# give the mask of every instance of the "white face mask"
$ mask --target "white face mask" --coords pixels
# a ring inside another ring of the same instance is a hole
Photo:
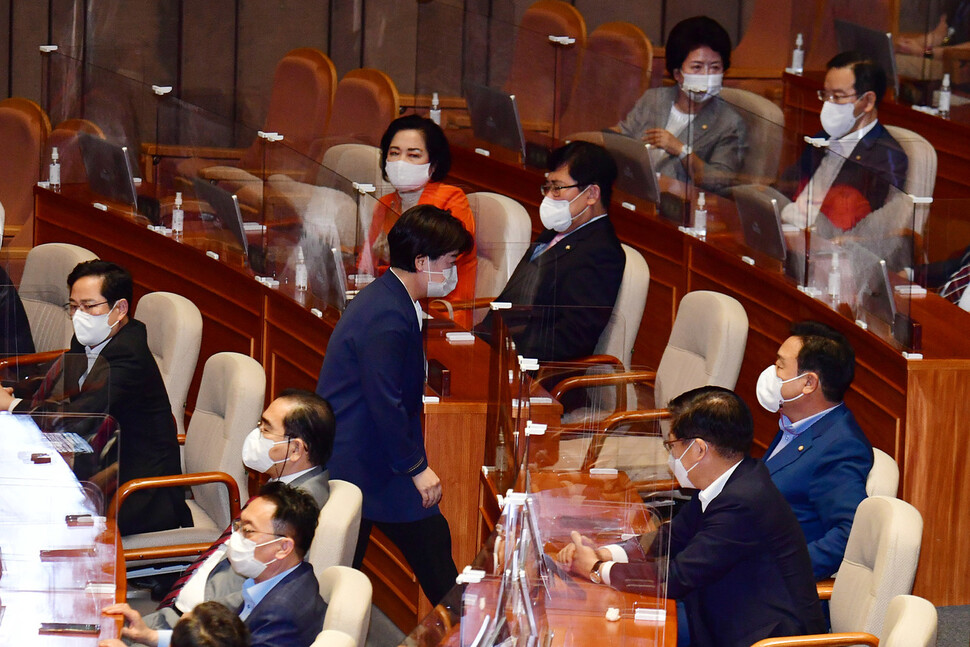
[[[678,482],[681,488],[696,489],[696,487],[690,480],[688,475],[699,463],[695,463],[690,469],[685,469],[682,459],[693,445],[696,439],[691,441],[690,445],[686,448],[679,458],[674,458],[672,452],[668,457],[668,465]]]
[[[770,365],[759,376],[756,387],[756,392],[758,400],[762,407],[768,411],[773,413],[778,411],[783,403],[794,401],[806,394],[803,392],[793,398],[785,399],[781,393],[782,386],[787,383],[798,379],[808,374],[806,373],[801,374],[787,380],[782,380],[777,374],[776,365]]]
[[[859,118],[853,115],[855,103],[836,104],[826,100],[823,105],[820,117],[822,126],[825,132],[829,135],[831,139],[840,139],[846,135],[851,131]]]
[[[109,335],[113,327],[119,323],[120,319],[113,324],[108,324],[108,319],[115,306],[112,306],[108,313],[101,315],[91,315],[79,309],[73,314],[72,321],[75,335],[80,343],[88,347],[93,347],[103,342]]]
[[[247,435],[242,450],[242,459],[245,466],[260,473],[267,473],[276,464],[285,463],[288,458],[288,452],[285,458],[276,462],[272,460],[269,453],[273,446],[290,442],[290,439],[275,442],[262,436],[258,426]]]
[[[232,567],[238,574],[248,578],[256,578],[271,564],[278,560],[274,559],[266,563],[259,561],[254,554],[256,548],[279,541],[284,537],[278,537],[270,541],[258,545],[252,540],[243,537],[241,533],[233,531],[227,544],[228,549],[227,555]]]
[[[457,267],[453,266],[440,272],[436,272],[429,269],[425,271],[428,276],[428,287],[427,294],[428,298],[442,298],[448,295],[455,289],[458,279]],[[444,282],[435,282],[431,280],[432,275],[440,274],[444,276]]]
[[[569,208],[572,203],[586,192],[590,188],[588,187],[571,200],[557,200],[547,196],[544,197],[540,206],[540,219],[544,227],[554,230],[561,233],[569,229],[573,220],[580,217],[589,208],[588,204],[577,216],[572,216]]]
[[[429,182],[430,176],[430,163],[420,164],[414,164],[401,160],[386,162],[386,172],[389,180],[397,191],[406,192],[414,191],[423,187]]]
[[[687,93],[691,100],[698,102],[703,102],[720,93],[722,86],[723,78],[723,74],[691,74],[683,73],[683,81],[681,85],[683,91]]]

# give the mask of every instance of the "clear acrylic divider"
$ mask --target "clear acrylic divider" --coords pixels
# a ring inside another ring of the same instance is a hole
[[[0,260],[0,301],[2,316],[0,320],[0,363],[6,358],[14,358],[19,355],[29,354],[35,352],[35,347],[22,298],[19,294],[15,285],[11,283],[3,262]]]

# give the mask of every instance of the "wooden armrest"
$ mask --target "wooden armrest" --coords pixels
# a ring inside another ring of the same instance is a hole
[[[658,409],[660,410],[626,411],[617,412],[606,418],[599,425],[600,429],[593,436],[587,451],[582,468],[584,470],[590,469],[596,462],[609,433],[621,425],[631,423],[657,421],[670,418],[670,412],[666,409]]]
[[[164,476],[132,479],[121,486],[116,495],[116,505],[109,506],[108,519],[114,521],[116,511],[120,509],[126,499],[134,492],[164,487],[183,487],[216,483],[221,483],[225,485],[229,493],[230,518],[234,519],[239,516],[240,508],[240,498],[238,486],[231,476],[223,472],[202,472],[193,474]]]
[[[818,582],[816,584],[818,596],[820,600],[830,600],[831,598],[834,585],[834,579],[830,578]]]
[[[30,354],[7,357],[0,359],[0,370],[12,367],[27,366],[45,363],[56,359],[60,356],[68,352],[68,349],[56,350]]]
[[[820,647],[831,647],[857,645],[868,645],[872,647],[878,647],[879,639],[874,635],[863,632],[820,634],[788,637],[770,638],[756,642],[752,647],[799,647],[803,646]]]
[[[656,377],[656,371],[628,371],[630,372],[610,373],[599,375],[584,375],[567,378],[558,383],[551,392],[553,397],[559,400],[565,392],[578,388],[583,388],[611,386],[635,383],[648,383],[652,384]],[[610,362],[603,361],[601,362],[593,362],[589,365],[605,364]],[[599,358],[609,358],[612,356],[592,356]],[[618,359],[616,364],[621,365]]]
[[[182,433],[183,434],[177,434],[177,439],[178,443],[180,446],[184,446],[186,439],[186,434]]]

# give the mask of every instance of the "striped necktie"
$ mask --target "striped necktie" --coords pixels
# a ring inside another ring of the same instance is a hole
[[[970,282],[970,261],[961,267],[949,280],[941,290],[940,295],[955,304],[959,303],[966,287]]]

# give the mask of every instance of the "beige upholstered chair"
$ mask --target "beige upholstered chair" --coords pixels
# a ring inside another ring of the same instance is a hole
[[[178,477],[159,477],[155,479],[135,479],[119,490],[122,506],[124,497],[140,488],[183,484],[191,486],[193,498],[188,502],[194,526],[122,537],[127,560],[140,559],[143,549],[165,547],[165,555],[151,555],[159,557],[191,556],[205,550],[223,531],[238,512],[240,495],[245,498],[247,491],[247,475],[241,459],[243,442],[262,413],[265,394],[265,374],[261,365],[253,358],[237,353],[224,352],[213,355],[206,361],[196,405],[187,432],[184,452],[186,475]]]
[[[380,70],[368,68],[361,68],[348,71],[338,83],[334,100],[332,117],[326,132],[324,147],[341,143],[362,143],[379,147],[381,138],[387,127],[399,114],[400,98],[396,85],[386,73]],[[315,159],[321,159],[324,152],[318,148],[315,153],[310,151]]]
[[[886,453],[873,447],[874,463],[867,478],[866,487],[867,496],[882,496],[895,497],[898,491],[899,471],[896,461]]]
[[[28,99],[13,97],[0,101],[0,146],[4,151],[0,158],[0,200],[6,208],[6,225],[9,235],[17,237],[17,246],[29,247],[33,237],[29,220],[33,212],[33,187],[39,179],[40,161],[51,127],[48,117],[38,104]]]
[[[329,480],[330,494],[328,500],[321,509],[315,534],[308,555],[308,560],[313,566],[318,579],[330,566],[351,566],[358,538],[361,516],[362,494],[358,486],[350,482],[339,480]]]
[[[29,321],[36,352],[43,352],[68,348],[73,334],[72,320],[62,308],[70,299],[66,281],[69,274],[79,262],[96,259],[96,255],[84,248],[66,243],[47,243],[32,248],[27,255],[19,291]]]
[[[345,566],[330,566],[318,578],[320,582],[320,594],[328,605],[322,631],[335,630],[348,634],[358,645],[365,645],[369,624],[372,595],[372,586],[368,577],[358,570]]]
[[[776,179],[782,144],[784,139],[784,115],[780,107],[765,97],[742,89],[724,87],[721,92],[721,96],[725,102],[735,107],[745,123],[747,131],[747,149],[741,173],[740,182],[769,184]]]
[[[376,189],[375,195],[379,197],[394,191],[393,186],[383,178],[380,165],[381,159],[381,152],[378,146],[356,143],[345,143],[333,145],[327,150],[323,157],[323,167],[340,177],[354,182],[373,185]],[[325,178],[318,178],[317,184],[325,184]]]
[[[622,244],[626,259],[620,287],[609,322],[600,337],[594,352],[599,355],[608,355],[618,358],[628,370],[631,364],[634,342],[638,333],[647,298],[650,278],[649,267],[641,254],[627,244]]]
[[[888,635],[898,630],[896,645],[917,645],[925,643],[905,641],[904,636],[908,631],[901,626],[908,623],[901,616],[903,608],[911,604],[918,608],[918,603],[901,602],[891,605],[896,596],[908,596],[912,589],[919,556],[923,523],[921,515],[912,505],[895,498],[876,496],[863,500],[857,509],[844,556],[832,589],[830,608],[832,633],[824,637],[808,636],[767,639],[756,643],[755,647],[771,647],[811,645],[861,644],[863,636],[856,632],[872,633],[876,640],[867,644],[890,644]],[[916,615],[924,618],[922,625],[928,624],[927,611],[914,611]],[[834,636],[852,632],[851,636]]]
[[[935,149],[924,137],[913,131],[900,127],[887,125],[886,129],[900,144],[907,156],[908,162],[907,174],[904,189],[906,193],[918,197],[932,197],[935,185],[937,170],[937,154]],[[913,225],[913,229],[920,235],[924,232],[927,217],[929,213],[929,205],[916,205],[916,213]]]
[[[188,390],[197,365],[202,333],[202,317],[197,307],[189,300],[179,295],[167,292],[154,292],[145,295],[139,300],[134,317],[146,325],[149,347],[160,369],[180,435],[185,433],[185,412]]]
[[[352,637],[341,631],[332,629],[323,629],[312,644],[311,647],[356,647],[357,643]]]
[[[881,643],[882,647],[936,647],[937,636],[938,616],[935,606],[930,602],[920,597],[909,595],[898,595],[890,602],[886,615]]]
[[[476,192],[467,195],[471,210],[475,218],[477,255],[478,259],[475,294],[482,297],[495,297],[501,292],[522,256],[529,247],[531,236],[531,221],[524,207],[516,201],[500,194],[487,192]],[[476,310],[474,320],[476,324],[484,318],[487,311],[483,308]]]

